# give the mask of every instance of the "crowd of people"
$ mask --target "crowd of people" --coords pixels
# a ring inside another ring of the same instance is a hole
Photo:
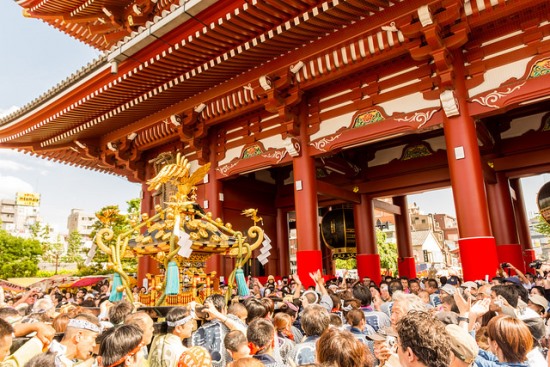
[[[193,302],[184,306],[170,307],[165,315],[160,308],[141,307],[124,300],[114,303],[108,302],[109,284],[100,284],[95,290],[80,290],[73,298],[55,288],[45,294],[34,288],[17,297],[0,297],[0,367],[136,366],[165,367],[245,366],[410,367],[476,366],[481,367],[513,366],[524,367],[550,366],[547,356],[547,314],[550,291],[550,271],[525,275],[511,266],[517,275],[509,277],[503,270],[490,281],[463,281],[457,276],[423,279],[385,277],[379,285],[369,279],[326,278],[318,271],[309,275],[314,285],[305,289],[297,274],[277,280],[271,275],[263,285],[255,278],[248,278],[250,295],[246,297],[233,296],[228,303],[222,294],[212,294],[201,304]]]

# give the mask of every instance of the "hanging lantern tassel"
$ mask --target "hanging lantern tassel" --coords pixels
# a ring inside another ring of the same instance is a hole
[[[121,278],[119,274],[115,272],[113,279],[109,300],[111,302],[117,302],[121,300],[123,295],[122,290],[123,288]]]
[[[179,270],[177,265],[175,261],[170,261],[168,264],[168,268],[166,272],[166,286],[165,295],[177,295],[179,292]]]
[[[246,282],[243,270],[239,267],[236,271],[235,279],[236,277],[238,295],[242,297],[250,296],[249,295],[249,289],[246,283]]]

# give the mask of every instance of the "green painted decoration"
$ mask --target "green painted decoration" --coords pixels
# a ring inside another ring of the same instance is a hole
[[[431,155],[432,154],[428,148],[428,147],[422,144],[411,146],[404,151],[403,156],[401,160],[403,161],[422,157]]]
[[[264,152],[263,151],[259,145],[255,144],[246,148],[243,152],[242,157],[242,159],[246,159],[254,157],[262,154]]]
[[[359,114],[355,119],[352,128],[356,128],[364,126],[384,120],[384,118],[378,110],[374,109],[368,111],[364,113]]]
[[[531,72],[529,76],[529,78],[535,78],[549,74],[550,74],[550,59],[545,59],[536,63],[533,67]]]

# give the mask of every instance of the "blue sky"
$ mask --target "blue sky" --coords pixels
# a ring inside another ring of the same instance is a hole
[[[22,17],[22,8],[13,1],[0,1],[0,12],[3,16],[4,31],[0,33],[0,45],[2,52],[0,59],[0,115],[24,105],[39,96],[98,56],[99,52],[60,32],[38,20]],[[123,178],[55,163],[13,151],[0,149],[0,198],[14,198],[16,191],[31,192],[39,192],[42,199],[40,211],[44,221],[56,227],[60,231],[66,231],[67,218],[72,208],[79,208],[92,213],[107,205],[119,205],[123,211],[126,207],[125,201],[139,196],[140,185],[129,183]],[[425,213],[447,213],[454,216],[454,208],[450,188],[422,194],[409,196],[409,203],[416,202]],[[549,174],[522,180],[528,213],[537,211],[535,200],[538,189],[550,178]]]
[[[2,52],[0,59],[0,115],[17,107],[25,105],[99,56],[99,52],[35,19],[23,18],[22,8],[13,1],[0,1],[0,13],[3,14],[4,31],[0,33],[0,45]],[[139,197],[141,186],[119,177],[56,163],[11,150],[0,149],[0,198],[14,198],[17,191],[41,193],[40,213],[44,221],[53,225],[61,232],[66,231],[67,218],[72,208],[80,208],[92,213],[107,205],[118,205],[125,212],[126,200]]]

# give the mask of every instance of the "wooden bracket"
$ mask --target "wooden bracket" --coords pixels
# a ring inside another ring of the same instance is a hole
[[[299,120],[296,112],[296,108],[302,100],[303,92],[294,82],[294,74],[287,69],[282,75],[268,75],[261,77],[258,82],[260,84],[254,89],[256,94],[265,98],[264,107],[266,111],[278,114],[281,121],[286,127],[285,137],[289,135],[295,136],[299,135]]]
[[[441,9],[431,9],[423,7],[419,9],[419,17],[429,18],[428,14],[432,19],[423,19],[426,23],[422,26],[421,22],[418,22],[403,26],[402,31],[406,36],[413,37],[421,37],[424,39],[422,43],[416,44],[408,50],[413,59],[419,61],[432,59],[434,61],[435,69],[439,78],[438,85],[439,89],[445,89],[453,86],[454,71],[453,68],[451,51],[460,47],[465,44],[468,40],[469,27],[465,21],[455,23],[457,19],[460,19],[460,6],[455,2],[444,2]]]

